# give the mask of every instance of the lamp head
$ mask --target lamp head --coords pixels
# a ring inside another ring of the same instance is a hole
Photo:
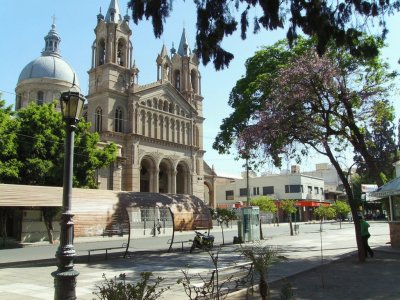
[[[64,120],[77,122],[80,119],[84,105],[85,100],[86,100],[84,96],[78,92],[68,91],[69,92],[64,92],[62,93],[60,98],[61,108],[62,115]]]

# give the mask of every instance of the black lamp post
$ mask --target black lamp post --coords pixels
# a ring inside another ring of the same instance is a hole
[[[54,299],[58,300],[65,299],[76,299],[75,286],[76,288],[76,277],[80,274],[74,268],[73,261],[76,253],[73,245],[74,231],[73,215],[71,211],[73,165],[74,141],[74,132],[76,128],[76,123],[78,122],[81,115],[85,100],[84,96],[77,92],[68,91],[61,94],[60,100],[62,116],[66,123],[65,155],[64,160],[63,187],[63,208],[60,225],[61,227],[60,244],[56,253],[58,270],[51,274],[54,278],[55,292]]]

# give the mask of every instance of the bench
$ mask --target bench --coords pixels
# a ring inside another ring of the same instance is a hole
[[[253,262],[245,262],[226,267],[218,268],[211,271],[204,277],[198,274],[203,281],[195,284],[191,284],[191,288],[192,288],[196,295],[196,299],[209,299],[210,297],[221,296],[228,294],[228,293],[236,290],[240,287],[245,288],[252,287],[254,282],[253,273]]]
[[[103,229],[103,235],[102,233],[103,238],[105,236],[112,237],[114,235],[123,236],[123,229],[121,227],[113,225],[111,228],[109,228]]]
[[[120,246],[108,247],[100,248],[88,249],[88,261],[90,261],[90,256],[92,252],[103,251],[105,251],[105,259],[109,258],[108,257],[108,251],[113,250],[122,249],[126,249],[126,243],[124,243]]]
[[[191,243],[194,241],[190,239],[189,240],[177,241],[173,241],[172,243],[170,238],[167,242],[170,246],[169,250],[168,251],[169,253],[172,248],[172,244],[181,244],[181,250],[183,253],[184,249],[184,243]]]
[[[294,232],[297,236],[299,233],[299,226],[300,225],[296,224],[294,226]]]

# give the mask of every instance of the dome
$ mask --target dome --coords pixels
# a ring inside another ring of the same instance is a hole
[[[59,46],[61,39],[56,30],[55,24],[53,23],[50,30],[44,39],[45,41],[45,47],[42,55],[25,66],[20,75],[18,80],[18,84],[25,80],[32,79],[42,79],[40,78],[53,79],[63,81],[72,85],[74,84],[79,87],[79,81],[75,72],[68,63],[63,60],[59,52]]]
[[[24,80],[36,78],[44,78],[55,79],[68,82],[72,84],[75,83],[75,85],[79,86],[79,81],[74,70],[71,67],[71,66],[62,59],[56,56],[50,55],[46,56],[41,56],[34,60],[24,67],[19,77],[18,82],[19,83]]]

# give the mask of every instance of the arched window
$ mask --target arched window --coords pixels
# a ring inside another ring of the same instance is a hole
[[[39,105],[43,105],[44,101],[44,95],[43,91],[38,91],[37,96],[37,104]]]
[[[192,69],[191,72],[191,81],[192,89],[196,94],[198,91],[198,78],[197,73],[195,69]]]
[[[105,42],[103,38],[99,43],[97,48],[98,52],[98,65],[103,65],[105,62]]]
[[[96,110],[95,115],[95,131],[97,132],[101,132],[102,130],[102,110],[99,106]]]
[[[117,60],[117,64],[121,66],[125,66],[126,64],[126,44],[125,40],[121,38],[121,39],[118,40]]]
[[[115,132],[123,132],[123,113],[121,108],[119,107],[117,107],[117,109],[115,111],[114,129]]]

